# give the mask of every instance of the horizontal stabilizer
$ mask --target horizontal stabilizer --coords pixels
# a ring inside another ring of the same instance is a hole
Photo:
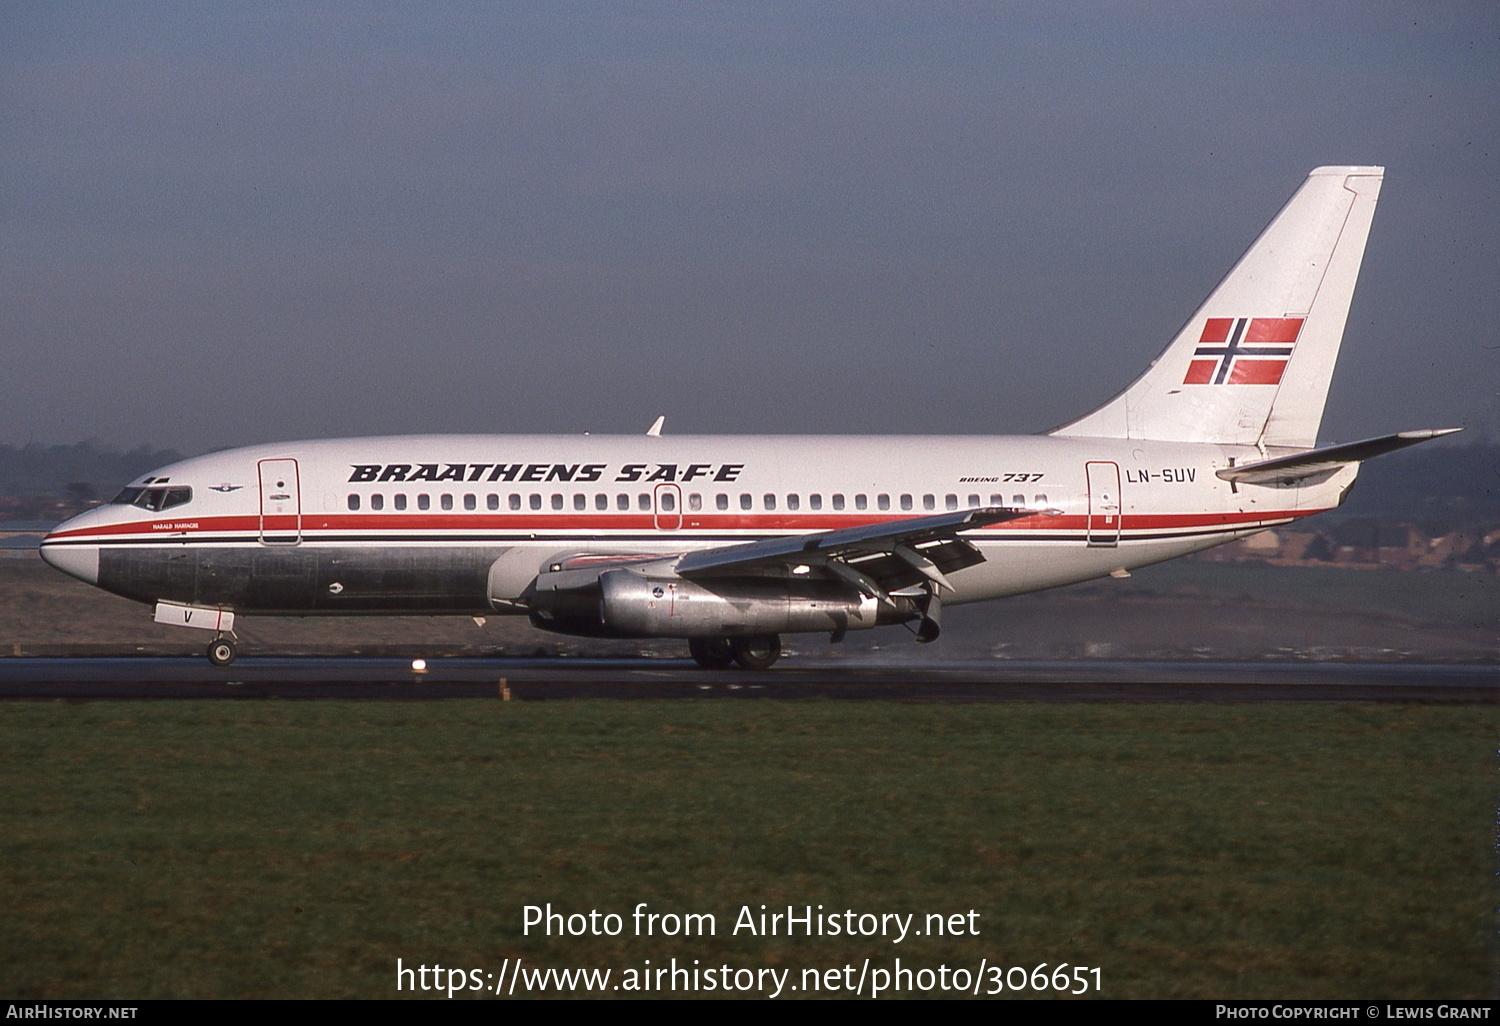
[[[1349,443],[1335,445],[1219,470],[1216,476],[1227,481],[1250,483],[1288,482],[1399,450],[1418,443],[1457,432],[1461,428],[1415,430]]]

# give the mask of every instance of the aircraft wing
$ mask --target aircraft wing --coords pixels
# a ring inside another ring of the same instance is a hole
[[[952,588],[944,575],[983,561],[983,554],[959,534],[966,530],[1048,512],[1025,508],[987,507],[891,521],[813,534],[771,539],[686,553],[676,563],[674,569],[682,577],[716,577],[769,572],[802,566],[821,567],[868,592],[887,592],[929,581],[943,588]]]
[[[1398,450],[1434,438],[1454,433],[1461,428],[1415,430],[1349,443],[1325,447],[1219,470],[1216,476],[1225,480],[1258,484],[1292,481]]]

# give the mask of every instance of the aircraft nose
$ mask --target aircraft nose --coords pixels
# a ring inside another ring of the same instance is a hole
[[[97,584],[99,576],[100,550],[99,544],[69,536],[80,526],[80,516],[59,525],[40,542],[40,556],[51,566],[60,571],[90,584]]]

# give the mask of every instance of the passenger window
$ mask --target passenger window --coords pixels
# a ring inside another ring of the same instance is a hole
[[[1024,495],[1013,495],[1013,502],[1016,507],[1025,507],[1025,499]]]
[[[597,493],[595,497],[595,509],[601,511],[608,511],[608,496],[603,493]]]
[[[979,495],[973,494],[968,496],[968,508],[979,508],[981,504]]]
[[[767,493],[763,495],[764,509],[769,510],[776,510],[776,496],[772,493]]]
[[[888,510],[891,508],[890,495],[882,493],[877,496],[877,505],[880,510]]]
[[[796,493],[792,493],[787,496],[787,506],[788,510],[798,510],[800,503],[799,497]]]
[[[551,497],[550,505],[552,510],[556,511],[564,509],[564,496],[558,493],[553,493]]]
[[[499,495],[491,493],[487,495],[486,504],[487,509],[491,511],[497,511],[500,507]]]
[[[573,496],[573,505],[575,510],[580,511],[586,510],[587,506],[587,499],[586,495],[580,493]]]
[[[518,494],[510,494],[508,497],[508,506],[510,510],[516,511],[522,509],[522,497]]]
[[[900,497],[900,506],[903,511],[910,511],[913,507],[913,499],[911,495],[903,493]]]
[[[923,509],[930,511],[935,510],[936,506],[935,500],[935,496],[931,494],[924,494],[922,500]]]
[[[463,506],[465,510],[472,511],[477,509],[477,497],[473,494],[465,494],[463,501]]]
[[[753,509],[753,501],[752,496],[748,493],[742,493],[740,496],[740,508],[747,511]]]
[[[845,509],[845,496],[841,493],[835,493],[832,497],[832,507],[834,510],[841,511]]]
[[[383,494],[377,493],[371,496],[370,504],[372,509],[378,511],[384,509],[384,499]]]
[[[407,507],[407,497],[404,493],[393,495],[393,504],[395,509],[399,511],[404,511]]]
[[[815,493],[809,496],[809,508],[813,510],[821,510],[822,506],[822,496]]]
[[[866,495],[862,493],[857,493],[855,499],[855,508],[858,510],[865,510],[868,508],[868,504]]]
[[[361,502],[359,495],[350,493],[347,498],[347,508],[352,511],[359,510]]]
[[[650,494],[642,493],[638,495],[637,508],[641,511],[652,511],[652,500]]]
[[[453,502],[453,495],[444,493],[440,497],[440,503],[441,509],[446,511],[454,509]]]
[[[957,495],[951,494],[945,495],[945,508],[950,511],[958,509],[958,499]]]
[[[530,494],[528,504],[531,510],[535,511],[542,509],[542,498],[540,494]]]
[[[417,505],[419,510],[428,510],[430,507],[430,496],[425,493],[417,495]]]
[[[664,490],[659,494],[660,506],[663,511],[670,512],[674,511],[676,507],[675,496],[670,490]]]
[[[629,494],[621,493],[617,495],[617,508],[622,511],[628,511],[630,508]]]
[[[1043,494],[1038,494],[1034,496],[1034,505],[1038,508],[1046,508],[1048,503],[1047,495]]]
[[[990,505],[996,507],[1001,507],[1005,506],[1004,497],[1003,495],[995,494],[990,495]]]
[[[703,505],[701,493],[691,493],[688,497],[688,507],[690,511],[697,511],[701,510]]]
[[[720,493],[715,496],[715,504],[717,510],[724,511],[729,509],[729,498],[727,494]]]

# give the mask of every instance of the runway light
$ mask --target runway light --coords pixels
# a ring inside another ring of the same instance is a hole
[[[411,661],[411,668],[413,672],[420,673],[425,673],[427,669],[427,664],[425,659],[418,658]]]

